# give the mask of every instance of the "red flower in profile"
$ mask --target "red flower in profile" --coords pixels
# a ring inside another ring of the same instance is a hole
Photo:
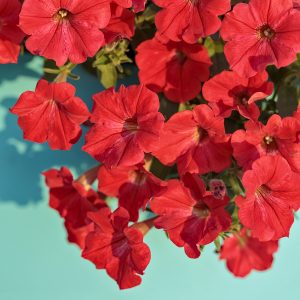
[[[237,73],[229,71],[223,71],[223,72],[215,76],[204,84],[202,92],[204,97],[217,115],[228,118],[233,110],[237,110],[243,117],[250,119],[257,120],[260,114],[259,108],[255,104],[256,100],[261,100],[272,94],[273,90],[273,83],[266,81],[268,80],[268,76],[267,72],[260,73],[255,76],[248,79],[240,77]]]
[[[110,213],[109,209],[104,209],[94,213],[87,214],[94,224],[95,228],[86,238],[86,246],[82,254],[84,258],[89,260],[94,263],[97,269],[105,269],[110,277],[117,281],[120,289],[125,289],[134,287],[141,283],[141,277],[138,275],[142,275],[150,261],[151,255],[149,247],[143,241],[143,236],[149,228],[147,222],[138,224],[128,227],[129,215],[127,211],[123,208],[118,208],[114,213]]]
[[[24,32],[30,36],[27,41],[26,46],[29,51],[36,55],[40,55],[48,59],[53,59],[59,67],[69,59],[72,63],[77,64],[84,62],[89,57],[94,56],[101,46],[105,43],[103,34],[100,29],[103,29],[109,23],[110,17],[110,11],[109,2],[105,0],[73,1],[64,0],[60,1],[48,0],[50,1],[29,0],[25,0],[22,9],[20,16],[20,25]]]
[[[168,120],[161,134],[159,146],[159,150],[153,153],[163,164],[170,165],[177,163],[179,173],[182,175],[188,172],[192,173],[203,174],[210,172],[220,172],[230,166],[231,162],[231,148],[229,138],[225,133],[223,118],[214,116],[213,111],[206,105],[198,105],[191,111],[185,111],[177,113]]]
[[[239,196],[236,200],[239,210],[239,219],[244,226],[252,231],[252,236],[262,241],[276,240],[289,235],[290,228],[294,220],[293,209],[298,209],[300,206],[300,198],[299,175],[293,173],[287,161],[280,156],[265,156],[255,161],[252,166],[252,170],[245,171],[242,181],[246,191],[246,197]]]
[[[99,197],[98,193],[91,189],[89,185],[84,183],[86,180],[84,176],[75,181],[70,171],[67,168],[63,167],[59,170],[52,169],[42,173],[45,177],[46,183],[50,190],[49,206],[58,212],[65,221],[65,226],[68,232],[68,240],[79,245],[79,247],[83,248],[85,243],[85,237],[89,231],[93,230],[93,226],[87,217],[87,213],[91,211],[96,211],[102,208],[107,207],[105,202]],[[95,174],[97,174],[97,171],[91,169]]]
[[[131,221],[137,221],[139,216],[139,209],[145,209],[151,198],[158,195],[165,190],[163,182],[145,169],[141,164],[136,166],[115,168],[110,170],[104,166],[101,167],[98,175],[99,191],[109,196],[113,196],[118,197],[120,206],[125,208],[129,213]]]
[[[264,70],[267,65],[273,64],[278,68],[286,66],[292,63],[296,58],[296,54],[300,49],[300,12],[295,9],[292,9],[293,5],[292,0],[250,0],[249,4],[240,3],[236,5],[231,12],[227,13],[223,22],[221,30],[221,35],[223,40],[227,41],[224,51],[231,68],[243,77],[250,77]]]
[[[201,83],[207,80],[210,74],[209,70],[211,63],[207,50],[200,44],[191,45],[184,42],[174,42],[170,41],[166,43],[161,42],[158,37],[151,39],[140,44],[137,49],[136,63],[139,69],[139,76],[140,82],[144,84],[152,90],[156,92],[163,92],[168,99],[175,102],[186,102],[196,97],[201,92]]]
[[[11,112],[19,117],[18,122],[24,133],[24,139],[39,143],[43,143],[47,141],[52,149],[56,149],[69,150],[71,146],[77,142],[81,135],[81,129],[79,125],[83,123],[88,119],[90,114],[86,105],[81,99],[75,96],[76,90],[74,86],[68,83],[49,83],[44,80],[40,80],[37,84],[35,92],[28,91],[22,94],[17,102],[11,110]]]
[[[205,37],[218,31],[221,25],[221,20],[217,17],[226,13],[231,7],[230,0],[199,0],[193,1],[171,0],[154,0],[153,2],[163,9],[156,14],[155,22],[159,33],[174,41],[180,41],[182,40],[188,43],[195,44],[200,37]]]
[[[25,36],[23,32],[19,29],[18,25],[19,19],[19,15],[21,8],[21,3],[17,0],[2,0],[0,3],[0,64],[13,63],[17,63],[20,50],[20,44]]]
[[[93,96],[94,104],[91,122],[95,123],[86,136],[86,142],[83,149],[96,159],[104,163],[107,167],[124,166],[131,166],[139,163],[143,161],[145,152],[149,153],[156,150],[162,126],[164,122],[164,118],[162,114],[158,112],[159,106],[159,101],[158,96],[143,85],[134,85],[127,88],[122,85],[119,90],[119,92],[115,92],[112,88]]]
[[[111,0],[120,6],[127,8],[129,8],[133,6],[133,8],[136,13],[144,10],[145,8],[146,0]]]
[[[103,30],[103,31],[105,38],[105,42],[108,43],[106,44],[111,43],[117,39],[123,38],[127,38],[127,39],[131,38],[134,34],[134,26],[135,14],[131,11],[113,3],[111,5],[111,18],[109,24]]]
[[[250,236],[245,229],[242,229],[241,232],[237,233],[236,236],[232,236],[226,239],[221,249],[220,255],[220,259],[226,260],[227,268],[237,277],[244,277],[248,275],[252,270],[263,271],[268,269],[272,266],[273,260],[273,255],[278,249],[278,241],[261,242],[257,239]]]
[[[233,156],[241,167],[245,170],[249,169],[254,161],[260,157],[268,155],[280,155],[286,159],[293,171],[300,172],[300,145],[297,141],[297,135],[300,129],[299,124],[295,118],[289,117],[281,119],[281,117],[277,115],[272,115],[265,126],[261,123],[248,121],[245,125],[246,130],[239,130],[233,133],[231,140],[233,151]]]
[[[225,207],[230,199],[226,195],[224,199],[217,199],[212,196],[210,192],[206,192],[205,186],[201,179],[196,175],[186,174],[183,179],[186,186],[178,180],[169,180],[167,191],[160,196],[154,198],[151,202],[151,210],[160,216],[154,222],[155,227],[164,229],[173,243],[179,247],[183,247],[188,257],[192,258],[196,258],[200,256],[199,246],[208,244],[215,240],[220,233],[227,230],[231,223],[231,216],[226,212]]]

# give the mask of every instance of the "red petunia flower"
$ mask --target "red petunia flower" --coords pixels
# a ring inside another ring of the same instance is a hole
[[[286,159],[293,171],[300,172],[300,145],[297,141],[297,135],[300,129],[299,124],[295,118],[289,117],[281,119],[281,117],[277,115],[272,115],[265,126],[258,122],[253,122],[249,121],[245,125],[246,130],[239,130],[232,134],[231,141],[233,149],[233,156],[241,167],[245,170],[249,169],[254,161],[260,157],[267,155],[280,155]]]
[[[221,25],[221,20],[217,17],[226,13],[231,7],[229,0],[197,0],[193,1],[171,0],[154,0],[153,2],[163,9],[156,14],[155,22],[159,33],[174,41],[180,41],[182,40],[188,43],[195,44],[200,37],[205,37],[218,31]]]
[[[143,241],[143,236],[149,228],[146,223],[138,224],[128,227],[129,215],[127,211],[123,208],[118,208],[114,213],[110,213],[109,209],[104,209],[94,213],[87,214],[94,224],[95,228],[93,232],[89,233],[86,239],[86,246],[82,254],[84,258],[89,260],[94,263],[97,269],[105,269],[110,277],[117,281],[120,289],[125,289],[134,287],[141,283],[141,277],[138,275],[142,275],[150,261],[151,255],[149,247]]]
[[[137,49],[136,63],[139,69],[139,76],[140,82],[144,84],[152,90],[156,92],[163,92],[168,99],[175,102],[186,102],[196,97],[201,92],[201,83],[207,80],[210,74],[209,69],[211,65],[211,61],[206,50],[202,45],[198,44],[191,45],[184,42],[174,42],[170,41],[166,43],[161,42],[158,37],[151,39],[140,44]]]
[[[98,176],[99,187],[99,191],[109,196],[113,196],[118,197],[120,206],[125,208],[129,212],[131,221],[137,221],[139,216],[139,209],[145,209],[151,198],[158,195],[165,190],[163,182],[145,169],[141,164],[136,166],[128,167],[121,167],[110,170],[104,166],[100,168]]]
[[[263,271],[268,269],[272,266],[274,253],[278,250],[278,241],[274,241],[262,242],[250,236],[244,228],[242,231],[231,237],[226,239],[221,249],[220,255],[220,259],[226,260],[227,267],[235,276],[240,277],[244,277],[248,275],[252,270]]]
[[[46,183],[50,190],[49,206],[58,212],[65,221],[65,226],[68,232],[68,240],[79,245],[82,249],[84,246],[87,233],[93,230],[93,226],[87,217],[87,213],[91,211],[96,211],[105,207],[107,207],[105,202],[99,197],[98,193],[91,189],[89,185],[85,185],[84,176],[75,181],[70,171],[67,168],[63,167],[59,170],[52,169],[42,173],[45,177]]]
[[[23,32],[19,29],[18,25],[19,19],[19,15],[21,8],[21,3],[17,0],[2,0],[0,3],[0,64],[13,63],[17,63],[20,50],[20,44],[25,36]]]
[[[171,165],[177,162],[179,173],[183,175],[188,172],[192,173],[203,174],[210,172],[220,172],[230,166],[231,162],[231,148],[229,138],[225,133],[223,118],[214,116],[213,111],[206,105],[198,105],[191,111],[185,111],[177,113],[170,118],[165,125],[163,132],[162,130],[159,146],[159,150],[152,153],[164,164]]]
[[[273,90],[273,83],[266,81],[268,80],[268,76],[267,72],[260,73],[255,76],[248,79],[240,77],[237,73],[229,71],[224,71],[212,78],[204,84],[202,92],[204,97],[212,108],[216,114],[226,118],[230,116],[233,110],[237,110],[243,117],[250,119],[257,120],[260,114],[259,108],[256,106],[255,102],[263,99],[272,94]]]
[[[131,11],[113,3],[111,5],[111,18],[109,24],[103,30],[104,35],[105,37],[105,41],[107,44],[111,43],[117,39],[123,38],[127,38],[127,39],[131,38],[134,34],[134,28],[135,14]]]
[[[24,32],[30,36],[26,42],[26,46],[29,51],[36,55],[40,55],[48,59],[53,59],[59,67],[69,59],[72,63],[77,64],[84,62],[89,57],[94,56],[101,46],[105,43],[103,34],[100,29],[108,25],[110,18],[110,11],[109,2],[105,0],[73,1],[64,0],[60,1],[48,0],[50,1],[29,0],[25,0],[22,9],[20,16],[20,25]]]
[[[133,7],[133,8],[136,13],[144,10],[145,9],[145,5],[147,0],[111,0],[120,6],[127,8]]]
[[[221,30],[221,36],[227,42],[224,51],[231,68],[243,77],[250,77],[264,70],[267,65],[273,64],[278,68],[286,66],[292,63],[296,58],[296,54],[300,49],[300,13],[297,9],[292,9],[293,5],[292,0],[250,0],[249,4],[240,3],[235,6],[232,12],[227,13],[223,22]]]
[[[79,125],[83,123],[88,119],[90,114],[86,105],[81,99],[75,96],[76,90],[74,86],[68,83],[49,83],[44,80],[40,80],[37,84],[35,92],[28,91],[22,94],[17,102],[11,110],[11,112],[19,117],[18,121],[19,125],[24,131],[24,139],[39,143],[43,143],[47,141],[52,149],[59,149],[66,150],[70,149],[72,145],[76,143],[80,137],[82,131]]]
[[[239,196],[236,200],[239,210],[239,218],[242,224],[247,228],[251,229],[253,237],[257,238],[261,241],[277,240],[281,238],[289,235],[290,228],[294,220],[293,209],[298,209],[300,206],[300,198],[299,175],[293,172],[286,160],[279,156],[265,156],[255,161],[252,166],[252,170],[245,171],[242,181],[246,191],[246,197]]]
[[[96,159],[104,163],[107,167],[124,166],[129,166],[137,164],[143,161],[145,152],[149,153],[156,150],[162,126],[164,122],[164,118],[162,114],[158,112],[159,106],[159,101],[158,96],[143,85],[133,86],[126,88],[121,85],[119,92],[115,92],[112,88],[93,96],[94,104],[91,122],[95,123],[86,136],[86,142],[83,149]]]
[[[174,244],[179,247],[183,247],[187,256],[191,258],[196,258],[200,256],[199,245],[205,245],[210,243],[215,240],[220,233],[227,230],[231,223],[231,218],[225,209],[229,199],[227,196],[222,200],[214,198],[210,192],[206,192],[205,186],[201,179],[196,175],[186,174],[183,179],[186,186],[178,180],[169,180],[167,191],[160,196],[154,198],[151,202],[151,210],[160,216],[155,220],[154,225],[159,229],[163,228],[167,232],[169,237]]]

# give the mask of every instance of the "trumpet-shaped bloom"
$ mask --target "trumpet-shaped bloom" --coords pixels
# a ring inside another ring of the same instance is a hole
[[[143,161],[145,152],[149,153],[156,150],[160,135],[160,132],[164,122],[164,118],[162,114],[158,112],[159,106],[159,101],[158,96],[143,85],[126,87],[121,86],[118,93],[111,89],[107,90],[98,94],[93,96],[94,104],[91,120],[94,124],[86,136],[86,142],[83,149],[96,159],[104,163],[107,167],[122,166],[131,166],[139,163]]]
[[[298,209],[300,206],[300,198],[299,175],[293,172],[286,160],[279,156],[265,156],[254,162],[251,170],[246,171],[243,177],[242,181],[246,191],[246,197],[239,196],[236,200],[239,210],[239,218],[242,224],[252,232],[252,236],[262,241],[276,240],[289,235],[290,228],[294,220],[293,209]]]
[[[128,227],[129,215],[127,211],[123,208],[119,208],[114,213],[110,213],[109,209],[104,209],[97,212],[88,214],[95,227],[94,231],[90,232],[86,239],[86,246],[82,254],[84,258],[89,260],[94,263],[97,269],[106,269],[109,276],[116,280],[121,289],[127,289],[141,284],[141,277],[138,275],[142,275],[150,261],[151,255],[150,250],[147,245],[143,242],[143,236],[144,232],[137,227]]]
[[[293,0],[250,0],[248,4],[240,3],[234,6],[233,10],[226,14],[225,18],[222,24],[221,33],[222,38],[227,41],[224,51],[231,68],[243,77],[250,77],[260,72],[264,71],[267,65],[274,65],[278,68],[286,66],[292,63],[296,58],[296,54],[300,49],[300,12],[293,8]]]
[[[257,239],[250,236],[250,234],[247,234],[247,230],[243,229],[242,231],[237,234],[237,236],[232,236],[226,239],[221,249],[220,255],[220,259],[226,260],[227,268],[237,277],[244,277],[248,275],[252,270],[263,271],[268,269],[272,266],[274,253],[278,250],[278,241],[261,242]]]
[[[223,71],[223,72],[215,76],[204,84],[202,92],[204,97],[217,115],[225,117],[230,117],[232,110],[237,110],[243,117],[250,119],[257,120],[260,114],[259,108],[256,106],[255,102],[263,99],[272,94],[273,90],[273,84],[267,81],[268,79],[268,74],[264,72],[248,79],[240,77],[237,73],[229,71]]]
[[[252,122],[250,121],[245,124],[246,130],[239,130],[233,133],[231,140],[233,151],[233,156],[241,167],[245,170],[249,169],[254,161],[260,157],[268,155],[280,155],[288,162],[293,171],[300,173],[300,144],[296,141],[298,141],[299,124],[296,118],[290,117],[281,119],[281,117],[277,115],[272,115],[265,126],[258,122]]]
[[[225,207],[230,199],[226,196],[222,199],[218,199],[212,196],[210,192],[206,192],[205,186],[201,179],[196,175],[188,174],[184,176],[184,182],[186,186],[178,180],[170,180],[168,184],[168,189],[161,196],[155,197],[151,202],[151,209],[159,216],[154,223],[157,228],[162,228],[167,232],[169,237],[174,244],[179,247],[184,247],[185,253],[191,258],[196,258],[200,256],[199,245],[203,245],[211,243],[221,232],[227,230],[231,223],[231,216],[226,212]]]
[[[145,209],[151,198],[158,195],[165,189],[163,182],[145,169],[141,164],[136,166],[128,167],[122,167],[111,169],[109,169],[104,166],[101,167],[98,175],[99,191],[109,196],[113,196],[118,197],[120,206],[125,208],[129,212],[131,221],[137,221],[139,216],[139,209]]]
[[[206,105],[198,105],[191,111],[186,111],[177,113],[168,120],[162,132],[158,150],[153,153],[163,164],[170,165],[177,163],[179,173],[183,175],[188,172],[193,173],[204,174],[210,172],[220,172],[228,167],[231,163],[231,148],[229,140],[230,137],[225,134],[224,123],[224,119],[220,117],[216,117],[210,107]]]
[[[116,40],[122,38],[127,38],[127,39],[131,38],[134,34],[134,22],[135,14],[131,11],[113,3],[111,5],[111,18],[109,24],[103,30],[103,31],[105,38],[105,42],[107,43],[111,43]]]
[[[154,0],[155,4],[163,9],[156,14],[155,22],[159,33],[174,41],[180,41],[182,40],[188,43],[195,44],[200,37],[205,37],[218,31],[221,25],[221,20],[217,17],[224,14],[231,9],[230,0],[197,0],[193,1],[187,0]]]
[[[27,49],[32,53],[36,55],[40,55],[48,59],[54,60],[59,67],[69,60],[74,64],[78,64],[86,61],[87,57],[93,57],[105,42],[104,36],[101,30],[108,25],[110,18],[110,9],[108,0],[71,1],[65,0],[60,1],[52,0],[25,0],[20,15],[20,26],[25,33],[29,35],[26,44]]]
[[[87,217],[87,213],[91,211],[97,211],[102,208],[107,207],[105,203],[94,190],[85,186],[78,180],[75,181],[70,171],[63,166],[60,170],[52,169],[42,173],[45,177],[46,183],[49,188],[49,206],[58,212],[65,221],[65,226],[68,233],[68,240],[73,243],[76,243],[80,248],[84,248],[85,240],[87,233],[94,229],[91,222]]]
[[[163,92],[168,99],[175,102],[185,102],[193,99],[201,92],[201,83],[205,81],[209,78],[211,62],[206,49],[202,45],[198,44],[191,45],[184,42],[173,42],[171,41],[164,43],[157,37],[141,43],[137,49],[136,63],[139,68],[139,77],[140,81],[152,90],[156,92]]]
[[[18,121],[19,125],[24,131],[24,138],[30,141],[39,143],[43,143],[47,141],[52,149],[68,150],[77,142],[81,135],[82,131],[80,125],[88,119],[90,114],[86,105],[81,99],[75,96],[76,90],[74,86],[68,83],[49,83],[44,80],[40,80],[37,84],[35,92],[28,91],[22,94],[17,102],[11,110],[11,112],[19,117]]]

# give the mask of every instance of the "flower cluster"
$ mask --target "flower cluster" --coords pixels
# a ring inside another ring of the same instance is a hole
[[[24,40],[25,51],[45,58],[45,77],[38,82],[35,91],[25,91],[11,109],[24,133],[24,139],[38,143],[47,142],[52,150],[69,150],[82,136],[82,125],[88,128],[82,150],[94,157],[96,166],[75,179],[66,167],[43,172],[50,191],[49,205],[63,218],[69,242],[77,244],[82,252],[82,257],[90,261],[99,269],[105,269],[108,275],[116,281],[121,289],[137,286],[151,258],[150,250],[143,238],[151,228],[163,230],[173,244],[184,249],[185,254],[192,259],[197,259],[206,245],[214,242],[219,259],[226,260],[228,269],[236,276],[244,277],[253,270],[261,271],[270,268],[280,239],[289,236],[295,213],[300,207],[300,109],[298,105],[300,74],[300,9],[299,1],[285,0],[260,0],[240,1],[218,0],[123,0],[53,1],[25,0],[22,4],[17,0],[0,0],[0,63],[16,63]],[[90,112],[84,101],[76,96],[76,88],[67,80],[79,78],[72,72],[78,64],[85,64],[98,76],[105,89],[92,97],[93,107]],[[119,76],[126,76],[132,68],[137,68],[140,84],[115,88]],[[117,200],[118,207],[113,212],[111,202]]]

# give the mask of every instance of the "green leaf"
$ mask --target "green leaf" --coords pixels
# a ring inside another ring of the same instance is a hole
[[[106,89],[111,87],[115,87],[117,83],[118,77],[118,75],[116,67],[111,63],[108,64],[100,65],[97,66],[98,76],[101,83]]]

